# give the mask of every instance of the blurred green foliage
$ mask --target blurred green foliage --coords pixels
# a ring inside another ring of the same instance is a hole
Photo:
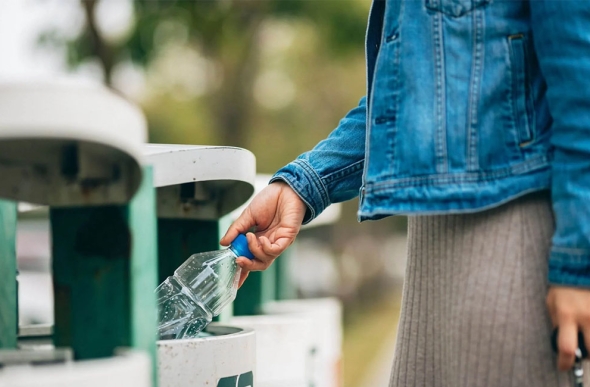
[[[116,87],[116,73],[118,66],[125,63],[140,66],[145,75],[146,89],[139,98],[148,117],[151,142],[193,143],[243,146],[256,153],[260,172],[272,172],[325,137],[349,109],[355,105],[364,92],[363,44],[369,0],[133,0],[134,19],[125,35],[110,39],[107,31],[102,31],[96,14],[101,0],[80,0],[85,20],[76,37],[62,37],[58,31],[47,31],[41,41],[64,46],[69,65],[74,68],[91,61],[98,62],[103,70],[105,83]],[[266,99],[268,107],[259,99]],[[199,69],[201,76],[193,74]]]

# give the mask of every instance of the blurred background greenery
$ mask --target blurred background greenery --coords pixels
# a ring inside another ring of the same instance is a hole
[[[230,145],[247,148],[256,154],[258,173],[272,173],[328,135],[342,117],[365,94],[364,37],[370,0],[30,0],[28,8],[44,6],[48,13],[36,21],[35,49],[50,56],[61,70],[77,76],[99,80],[141,105],[148,119],[150,142],[163,143]],[[341,220],[336,224],[303,231],[295,262],[294,275],[299,294],[304,297],[339,296],[345,305],[344,382],[346,387],[378,386],[376,373],[387,374],[398,315],[405,255],[405,219],[397,217],[360,225],[356,221],[356,201],[344,204]]]

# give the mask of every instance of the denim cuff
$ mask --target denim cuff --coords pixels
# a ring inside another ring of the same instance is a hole
[[[275,173],[269,182],[269,184],[276,181],[283,181],[289,185],[308,207],[302,224],[307,224],[321,213],[330,203],[328,192],[316,171],[306,161],[301,159],[297,159]]]
[[[549,261],[549,284],[554,285],[576,287],[590,288],[590,252],[585,250],[557,247],[553,247],[551,253]]]

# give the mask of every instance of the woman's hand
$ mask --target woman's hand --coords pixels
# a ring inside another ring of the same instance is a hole
[[[590,349],[590,290],[578,288],[552,286],[549,290],[546,300],[550,315],[554,326],[559,328],[558,342],[557,344],[559,352],[558,361],[558,368],[561,370],[568,370],[572,368],[575,358],[575,351],[578,347],[578,332],[582,332],[584,336],[586,347]]]
[[[305,204],[288,184],[281,182],[274,182],[263,189],[251,202],[248,206],[229,228],[225,235],[220,241],[221,245],[227,246],[240,233],[245,233],[253,227],[256,229],[255,233],[247,233],[248,247],[255,257],[254,261],[243,257],[238,259],[237,263],[242,269],[240,281],[240,287],[250,271],[259,271],[267,269],[276,258],[293,242],[299,231],[307,209]]]

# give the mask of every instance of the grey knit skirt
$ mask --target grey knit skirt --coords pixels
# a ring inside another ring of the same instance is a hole
[[[532,386],[541,387],[572,386],[569,373],[558,372],[550,344],[551,324],[545,304],[547,289],[547,262],[554,225],[548,193],[535,193],[487,211],[464,215],[416,216],[409,218],[408,262],[403,294],[403,300],[390,387],[440,386],[445,387],[489,387]]]

